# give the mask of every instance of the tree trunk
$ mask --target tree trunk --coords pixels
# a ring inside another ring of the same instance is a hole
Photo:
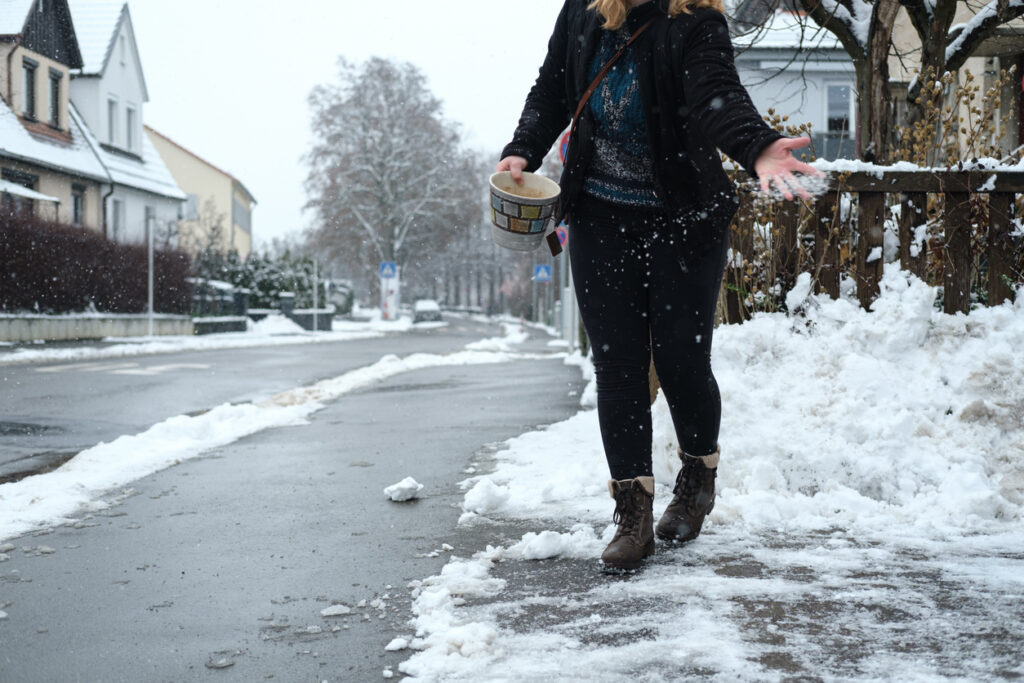
[[[854,61],[858,82],[860,128],[858,138],[858,153],[863,160],[880,164],[889,163],[893,148],[892,111],[888,61],[893,27],[899,8],[899,3],[895,0],[879,0],[875,9],[874,20],[866,48],[866,59]]]

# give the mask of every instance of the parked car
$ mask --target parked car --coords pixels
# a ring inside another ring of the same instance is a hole
[[[413,323],[428,321],[442,321],[441,308],[435,300],[427,299],[420,299],[415,302],[413,308]]]

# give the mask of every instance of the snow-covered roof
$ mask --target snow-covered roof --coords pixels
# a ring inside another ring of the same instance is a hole
[[[52,196],[43,194],[22,186],[10,181],[0,179],[0,193],[12,194],[35,200],[48,201],[59,203],[59,198]]]
[[[85,127],[80,118],[73,111],[70,120],[70,143],[31,134],[22,124],[16,115],[4,101],[0,98],[0,156],[17,159],[54,169],[105,182],[109,181],[109,177],[86,138]]]
[[[123,0],[69,0],[68,3],[84,64],[82,74],[101,74],[113,48],[115,36],[122,20],[128,13],[127,3]]]
[[[133,156],[107,151],[83,124],[88,141],[92,145],[108,172],[110,180],[117,184],[133,188],[154,194],[175,199],[186,200],[187,196],[178,186],[162,159],[146,135],[141,135],[142,149],[141,160]],[[73,106],[74,116],[80,116]]]
[[[842,44],[834,34],[818,26],[810,17],[785,11],[777,11],[772,14],[767,22],[745,34],[733,38],[734,45],[740,49],[815,49],[822,50],[835,49],[844,50]]]
[[[0,35],[17,35],[21,34],[35,0],[0,0]]]

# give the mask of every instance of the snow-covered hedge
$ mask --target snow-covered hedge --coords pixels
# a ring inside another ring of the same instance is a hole
[[[147,251],[145,246],[118,244],[91,230],[42,221],[36,218],[0,215],[0,310],[7,312],[61,313],[88,310],[113,313],[132,313],[145,311],[147,302]],[[191,302],[191,287],[186,281],[190,268],[190,258],[183,252],[158,249],[154,259],[155,281],[155,310],[166,313],[188,313]]]

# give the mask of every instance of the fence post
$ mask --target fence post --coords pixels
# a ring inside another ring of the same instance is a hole
[[[927,239],[918,245],[918,253],[916,257],[911,256],[910,247],[914,240],[914,228],[926,222],[927,194],[922,192],[909,192],[902,195],[901,208],[899,223],[900,259],[901,267],[913,273],[919,278],[924,279],[926,275],[927,255]]]
[[[1012,193],[1001,192],[989,194],[989,219],[987,258],[988,262],[988,306],[1000,304],[1012,298],[1012,289],[1003,277],[1010,277],[1012,257],[1012,243],[1009,229],[1014,196]]]
[[[775,214],[775,220],[779,244],[773,251],[776,259],[775,268],[776,275],[781,281],[783,293],[791,289],[795,282],[799,258],[798,231],[800,204],[794,199],[793,201],[784,201],[779,204]]]
[[[880,294],[879,284],[882,276],[884,260],[882,253],[884,234],[885,192],[866,191],[859,194],[857,268],[857,292],[859,301],[865,310],[869,310],[871,304]]]
[[[730,241],[733,257],[727,265],[724,280],[726,288],[726,323],[741,323],[749,317],[745,303],[746,297],[744,283],[747,264],[753,257],[753,231],[752,210],[753,196],[747,192],[739,192],[740,203],[736,216],[729,228],[731,235]],[[735,258],[738,252],[741,258]],[[739,261],[739,266],[733,265]]]
[[[943,260],[944,313],[951,314],[957,312],[968,313],[970,308],[971,234],[971,209],[969,192],[947,192],[945,196]]]
[[[814,266],[817,271],[815,279],[816,292],[825,291],[833,299],[839,299],[839,271],[838,218],[838,193],[829,191],[817,200],[812,218],[814,233]]]

